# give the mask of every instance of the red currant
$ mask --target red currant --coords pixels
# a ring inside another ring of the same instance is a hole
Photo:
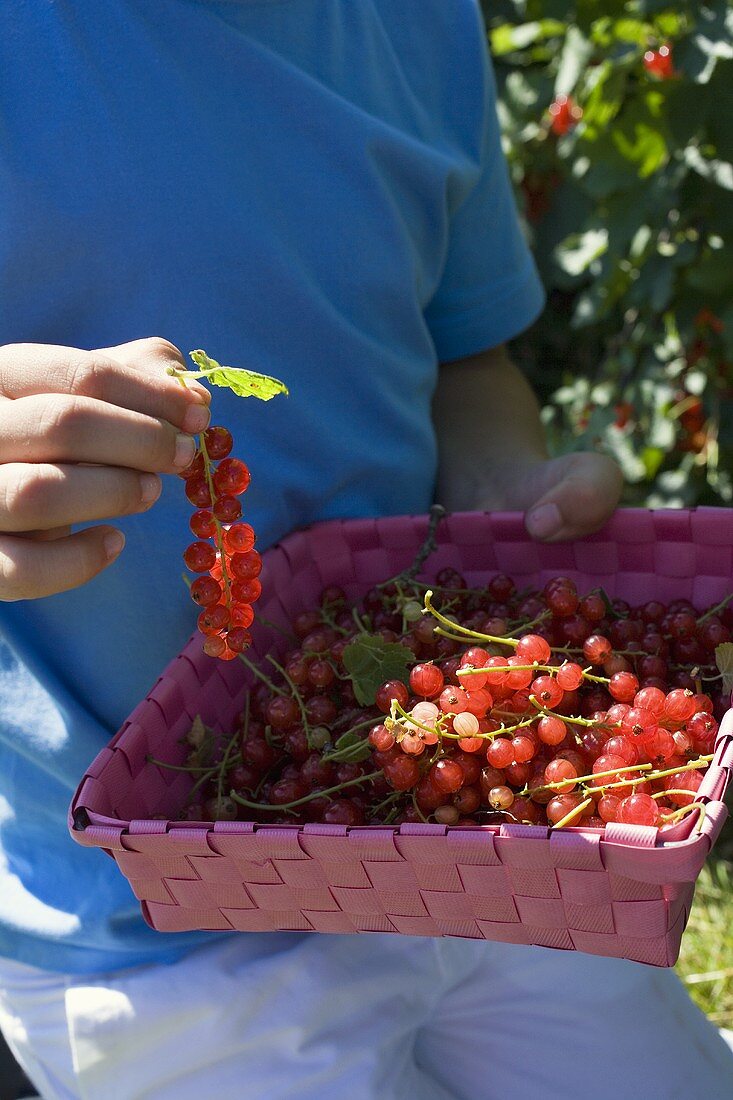
[[[204,433],[204,441],[207,453],[211,460],[219,460],[228,456],[232,450],[233,440],[230,432],[225,427],[217,426],[211,426]]]
[[[216,492],[221,495],[239,495],[245,491],[250,484],[251,476],[245,463],[235,458],[225,458],[218,465],[213,475],[213,482]]]

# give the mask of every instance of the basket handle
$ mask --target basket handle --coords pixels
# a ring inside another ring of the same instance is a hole
[[[701,787],[701,795],[707,799],[714,801],[722,801],[733,771],[733,707],[726,711],[721,722],[714,752],[714,756]]]

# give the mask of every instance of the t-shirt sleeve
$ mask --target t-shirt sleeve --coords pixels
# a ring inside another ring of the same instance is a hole
[[[485,38],[482,43],[481,74],[484,84],[483,111],[477,125],[482,128],[477,144],[480,151],[476,183],[451,216],[446,261],[439,285],[425,312],[425,317],[441,362],[468,356],[498,345],[519,334],[533,322],[544,308],[545,294],[534,260],[523,235],[502,148],[496,105],[496,84]]]

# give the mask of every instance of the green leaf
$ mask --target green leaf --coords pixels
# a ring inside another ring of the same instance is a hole
[[[504,25],[493,30],[490,37],[492,52],[495,56],[501,56],[516,50],[522,50],[539,41],[562,35],[566,31],[563,23],[552,20],[541,20],[536,22],[526,23],[518,26]]]
[[[646,475],[649,480],[653,480],[659,471],[665,457],[665,453],[660,447],[653,447],[645,446],[641,452],[641,459],[645,467]]]
[[[613,37],[618,42],[631,43],[639,47],[645,47],[648,41],[648,30],[644,23],[637,19],[623,18],[616,21],[613,25]]]
[[[575,26],[569,26],[560,57],[555,87],[556,95],[570,95],[574,90],[577,83],[593,54],[594,50],[593,44],[588,41]]]
[[[647,178],[664,165],[667,159],[667,147],[663,136],[655,126],[640,120],[634,123],[633,129],[620,127],[611,134],[612,140],[624,158],[638,166],[638,176],[643,179]]]
[[[190,351],[190,356],[209,384],[231,389],[237,396],[244,397],[253,396],[266,401],[281,393],[287,395],[289,392],[285,384],[277,379],[242,368],[223,366],[211,358],[202,350]]]
[[[715,659],[716,665],[722,676],[722,687],[724,692],[729,692],[733,691],[733,643],[729,642],[718,645],[715,649]]]
[[[609,126],[621,108],[628,85],[628,79],[625,71],[607,60],[585,72],[586,99],[583,106],[583,143],[607,140]],[[589,151],[592,158],[594,151]]]
[[[405,647],[397,643],[386,642],[380,636],[364,635],[360,636],[343,650],[343,662],[352,680],[354,691],[358,702],[363,706],[374,704],[377,692],[380,686],[389,680],[399,680],[407,685],[407,670],[414,659],[413,654]]]

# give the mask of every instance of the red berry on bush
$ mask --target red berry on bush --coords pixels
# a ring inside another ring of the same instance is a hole
[[[563,95],[558,95],[549,106],[550,126],[553,133],[560,136],[565,134],[574,127],[582,117],[583,111],[570,97]]]
[[[643,60],[644,68],[651,74],[662,80],[669,79],[675,75],[671,47],[667,44],[663,44],[656,50],[648,50],[644,53]]]

